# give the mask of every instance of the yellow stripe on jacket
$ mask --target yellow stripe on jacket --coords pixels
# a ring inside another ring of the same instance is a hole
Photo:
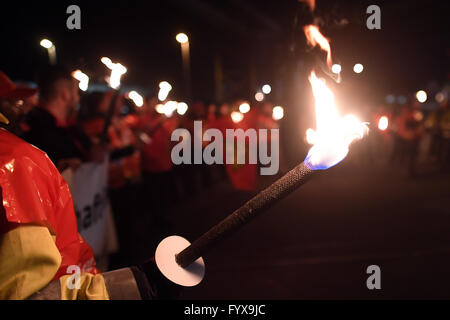
[[[55,244],[55,239],[46,227],[35,225],[20,225],[4,234],[0,235],[0,299],[25,299],[47,286],[55,275],[59,268],[62,258]],[[61,292],[60,297],[63,299],[109,299],[103,276],[84,273],[80,275],[80,289],[69,289],[67,280],[70,275],[61,277],[59,281],[61,285]]]

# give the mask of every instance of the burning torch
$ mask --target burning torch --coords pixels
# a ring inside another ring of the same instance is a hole
[[[125,74],[127,71],[126,67],[119,63],[113,63],[110,58],[106,57],[102,57],[101,61],[107,68],[111,70],[111,74],[107,79],[109,86],[115,91],[113,96],[111,99],[110,105],[108,111],[106,115],[105,122],[101,136],[101,141],[104,142],[107,140],[107,135],[108,129],[110,125],[114,114],[115,106],[119,92],[120,84],[120,80],[123,74]]]
[[[309,78],[315,100],[316,122],[316,130],[309,129],[309,134],[313,139],[313,144],[304,161],[243,205],[192,243],[179,236],[171,236],[163,240],[156,249],[155,258],[157,266],[163,275],[176,284],[189,287],[194,286],[202,281],[205,271],[203,256],[220,241],[228,237],[282,199],[304,184],[315,175],[318,170],[325,170],[341,162],[348,154],[350,145],[354,140],[362,138],[367,130],[366,124],[360,121],[354,115],[339,116],[333,93],[327,86],[324,80],[317,77],[313,70]],[[313,46],[318,45],[327,52],[327,64],[331,68],[331,55],[329,43],[316,26],[311,25],[304,28],[309,44]]]
[[[191,244],[184,238],[177,236],[172,236],[165,239],[158,246],[155,257],[158,268],[168,279],[180,285],[187,286],[193,286],[200,283],[204,275],[204,262],[202,256],[218,242],[226,238],[305,183],[314,175],[317,170],[324,170],[336,165],[344,159],[348,153],[350,144],[355,140],[362,138],[366,131],[366,125],[358,120],[355,116],[351,115],[340,117],[337,112],[333,94],[322,79],[317,78],[314,71],[309,78],[315,99],[317,122],[317,127],[314,132],[315,142],[304,161],[235,211],[221,222],[208,231]]]

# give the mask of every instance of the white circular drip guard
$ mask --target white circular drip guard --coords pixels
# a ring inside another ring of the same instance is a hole
[[[163,275],[174,283],[187,287],[192,287],[198,285],[203,280],[205,272],[205,264],[203,258],[201,257],[185,268],[183,268],[175,261],[175,255],[179,253],[189,246],[190,242],[184,238],[179,236],[169,236],[160,242],[156,250],[155,259],[157,266]]]

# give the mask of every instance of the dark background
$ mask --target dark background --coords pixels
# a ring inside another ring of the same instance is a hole
[[[67,63],[101,79],[106,72],[105,68],[99,61],[100,56],[108,56],[128,67],[128,72],[124,78],[124,84],[146,87],[153,90],[161,80],[168,80],[178,88],[182,87],[180,47],[173,37],[179,32],[186,32],[190,39],[192,65],[193,95],[199,99],[214,99],[214,62],[220,61],[224,75],[223,87],[225,98],[252,97],[258,87],[268,82],[274,87],[273,100],[283,99],[283,82],[310,50],[306,46],[301,26],[312,21],[306,4],[288,0],[277,1],[237,0],[217,1],[195,0],[167,0],[162,1],[46,1],[3,3],[0,15],[2,49],[0,55],[0,67],[15,80],[32,80],[38,68],[48,62],[46,50],[38,45],[43,36],[51,39],[56,47],[59,62]],[[357,80],[370,82],[371,90],[375,97],[382,99],[389,93],[406,94],[419,88],[432,80],[440,82],[448,76],[448,1],[354,1],[318,0],[315,13],[322,31],[331,41],[334,61],[343,63],[343,79],[353,78],[353,63],[361,62],[366,69]],[[75,3],[81,7],[81,30],[67,30],[66,25],[66,7]],[[368,16],[365,12],[369,4],[378,4],[381,9],[381,30],[368,30],[365,25]]]
[[[370,154],[360,145],[359,153],[355,147],[342,165],[332,168],[271,208],[266,214],[206,255],[206,278],[199,286],[185,291],[182,297],[196,299],[280,299],[377,298],[381,299],[448,298],[450,290],[450,263],[449,224],[450,175],[438,173],[435,163],[420,164],[418,179],[407,179],[403,163],[390,163],[388,153]],[[160,81],[166,80],[173,84],[175,98],[182,98],[183,84],[180,48],[174,37],[179,32],[186,32],[190,39],[193,98],[207,101],[215,99],[214,66],[219,61],[222,66],[224,99],[249,98],[265,83],[271,83],[273,91],[268,99],[285,107],[286,115],[281,124],[283,172],[303,159],[307,150],[302,138],[307,127],[314,127],[311,89],[306,80],[312,68],[319,69],[325,54],[307,47],[301,27],[314,19],[305,4],[294,1],[246,1],[166,0],[162,1],[110,1],[44,2],[1,4],[0,18],[1,32],[0,69],[16,80],[33,80],[37,71],[48,64],[47,51],[38,45],[44,36],[54,41],[59,61],[86,72],[95,83],[101,81],[108,71],[99,60],[104,55],[125,65],[129,70],[123,78],[124,86],[145,88],[152,94]],[[343,115],[350,109],[357,112],[366,105],[375,106],[389,94],[411,98],[418,89],[426,89],[434,83],[439,87],[449,80],[448,1],[345,1],[317,0],[316,19],[324,35],[330,39],[334,61],[343,64],[343,82],[338,84],[326,79],[334,88]],[[138,219],[133,219],[133,246],[137,263],[149,257],[160,240],[171,234],[179,234],[192,241],[246,201],[253,195],[234,191],[229,184],[222,183],[171,206],[169,216],[174,228],[167,235],[159,230],[150,230]],[[82,30],[72,32],[66,28],[66,7],[77,3],[81,8]],[[382,268],[382,291],[368,291],[366,267],[374,263]],[[381,30],[367,30],[366,7],[375,3],[381,7]],[[351,70],[357,61],[364,65],[364,72],[357,75]],[[266,177],[263,186],[271,183],[277,177]]]
[[[0,68],[14,80],[34,80],[38,71],[48,64],[47,51],[38,44],[42,38],[49,38],[55,45],[59,62],[82,70],[90,76],[90,83],[101,82],[109,72],[99,60],[104,55],[125,65],[129,70],[122,79],[123,86],[147,94],[155,95],[159,81],[167,80],[174,86],[170,97],[183,101],[201,100],[205,101],[232,102],[237,98],[244,98],[254,101],[254,94],[265,83],[270,83],[273,89],[268,99],[273,103],[284,107],[286,116],[282,122],[289,135],[281,135],[282,142],[288,151],[287,156],[293,159],[307,151],[290,136],[303,136],[306,129],[314,126],[314,114],[310,88],[307,78],[312,69],[320,70],[325,60],[325,53],[307,46],[302,27],[315,19],[323,34],[330,39],[334,62],[342,64],[342,81],[339,85],[328,79],[334,88],[341,112],[351,112],[363,119],[369,120],[363,110],[383,102],[388,94],[412,99],[416,90],[425,89],[434,96],[433,88],[439,88],[449,76],[449,43],[447,34],[449,5],[447,1],[357,1],[317,0],[313,18],[307,5],[294,0],[246,1],[165,0],[161,1],[100,1],[18,2],[2,4],[0,24],[2,47],[0,51]],[[186,98],[183,76],[180,45],[174,38],[179,31],[188,34],[190,42],[192,97]],[[366,9],[372,3],[381,7],[381,30],[368,30],[366,26]],[[72,3],[81,7],[81,30],[68,30],[66,9]],[[223,72],[222,99],[217,96],[214,73],[218,64]],[[352,73],[353,65],[358,62],[365,66],[362,74]]]

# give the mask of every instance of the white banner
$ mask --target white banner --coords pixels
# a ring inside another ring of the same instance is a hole
[[[77,170],[67,169],[61,174],[68,184],[72,195],[77,219],[78,231],[92,248],[97,259],[101,259],[104,256],[117,250],[117,239],[110,205],[107,192],[108,172],[108,161],[101,163],[83,163]]]

